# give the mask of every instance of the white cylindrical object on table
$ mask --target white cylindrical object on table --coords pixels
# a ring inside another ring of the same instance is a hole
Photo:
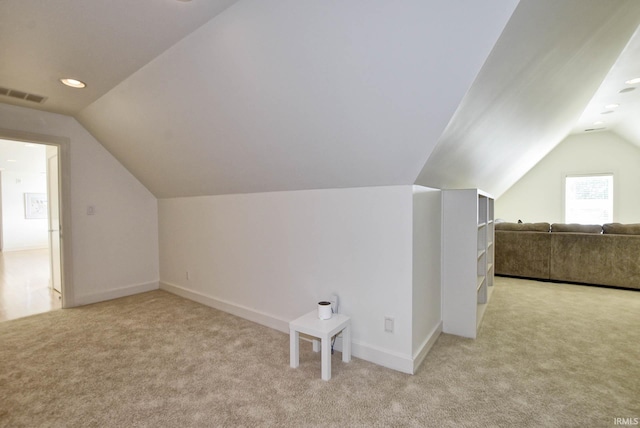
[[[322,301],[318,303],[318,315],[319,319],[324,320],[330,319],[332,316],[332,311],[331,302],[326,301]]]

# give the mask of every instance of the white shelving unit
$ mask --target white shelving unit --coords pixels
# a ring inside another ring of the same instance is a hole
[[[443,190],[443,243],[442,247],[443,255],[442,278],[443,284],[443,332],[475,339],[487,304],[490,298],[494,282],[494,200],[489,194],[477,189]]]

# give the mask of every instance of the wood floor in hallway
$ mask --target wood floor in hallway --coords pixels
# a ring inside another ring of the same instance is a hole
[[[49,254],[48,249],[0,252],[0,321],[10,320],[61,308],[60,295],[52,290],[49,285]]]

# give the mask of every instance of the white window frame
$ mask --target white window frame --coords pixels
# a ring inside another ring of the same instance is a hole
[[[567,205],[568,201],[567,196],[567,182],[569,178],[584,177],[593,177],[604,176],[611,177],[611,189],[610,193],[611,203],[611,211],[610,218],[604,221],[589,221],[588,224],[601,224],[614,221],[614,215],[616,208],[616,203],[617,199],[616,195],[615,176],[614,172],[601,172],[597,173],[586,173],[564,174],[563,179],[563,218],[566,223],[578,223],[573,219],[568,218],[568,212]]]

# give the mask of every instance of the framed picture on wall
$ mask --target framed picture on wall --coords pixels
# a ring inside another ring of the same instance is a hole
[[[47,219],[47,197],[46,193],[24,193],[25,201],[25,219]]]

